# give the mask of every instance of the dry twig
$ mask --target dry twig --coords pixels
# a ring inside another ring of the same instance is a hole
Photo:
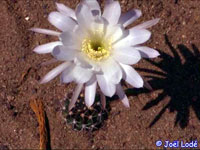
[[[45,150],[47,149],[48,145],[48,138],[46,119],[44,118],[46,118],[43,104],[41,100],[35,99],[31,99],[30,104],[30,105],[32,109],[35,113],[38,120],[39,125],[40,137],[40,149]]]

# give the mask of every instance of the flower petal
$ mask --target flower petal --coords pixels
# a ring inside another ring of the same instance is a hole
[[[116,87],[116,92],[119,97],[120,101],[121,100],[125,107],[130,107],[128,98],[127,97],[122,87],[121,88],[121,84],[117,84]]]
[[[68,82],[74,81],[79,84],[81,83],[85,83],[89,81],[91,79],[92,75],[93,75],[91,70],[85,69],[80,66],[73,64],[73,65],[66,69],[65,70],[62,74],[61,77],[61,82],[66,83],[70,83]]]
[[[113,56],[115,60],[121,62],[119,63],[128,64],[136,64],[141,58],[141,56],[138,50],[137,50],[132,47],[128,47],[126,48],[121,49],[117,49],[113,52]]]
[[[84,58],[87,57],[85,55],[81,53],[77,53],[76,58],[77,56],[77,64],[78,64],[82,67],[86,69],[91,69],[93,66],[88,62],[90,61],[86,59],[88,58]]]
[[[63,63],[58,66],[46,74],[40,82],[41,84],[46,83],[53,79],[54,78],[59,74],[71,64],[68,62],[64,62],[66,63]]]
[[[73,95],[70,103],[68,107],[68,111],[70,111],[74,106],[81,91],[83,86],[83,84],[78,84],[76,87],[75,91]]]
[[[103,95],[102,91],[98,92],[100,93],[100,98],[103,110],[107,109],[106,108],[106,98],[104,94]]]
[[[89,6],[83,3],[80,3],[77,7],[75,12],[77,19],[77,21],[80,27],[81,25],[82,29],[89,30],[90,30],[90,24],[94,19],[94,17],[91,11],[87,11],[90,10]]]
[[[28,29],[30,30],[34,32],[35,32],[48,35],[58,36],[62,33],[55,31],[46,29],[36,28],[30,28],[32,29]]]
[[[114,84],[116,84],[120,82],[122,78],[122,70],[119,64],[113,59],[109,59],[109,60],[105,62],[102,64],[101,65],[101,66],[103,73],[105,79],[110,82]]]
[[[75,66],[76,65],[71,63],[71,65],[63,71],[60,77],[60,82],[63,83],[69,83],[73,81],[74,81],[74,77],[72,72],[75,67]]]
[[[143,87],[143,83],[144,83],[142,78],[135,70],[135,69],[128,65],[125,65],[120,63],[120,64],[124,71],[123,78],[124,80],[134,87],[139,88]]]
[[[49,22],[57,28],[62,31],[70,31],[74,29],[74,28],[77,24],[73,19],[62,14],[58,12],[51,12],[48,17]]]
[[[96,89],[97,83],[96,78],[95,81],[91,82],[90,81],[86,83],[85,90],[85,102],[87,106],[88,107],[92,106],[92,105],[94,102],[96,93]]]
[[[160,19],[158,18],[148,21],[145,22],[134,27],[134,28],[139,29],[145,29],[149,28],[158,23]]]
[[[108,24],[107,20],[101,17],[96,17],[94,21],[90,23],[90,30],[89,35],[91,39],[93,35],[95,38],[94,34],[97,30],[99,33],[106,33],[107,28]]]
[[[64,45],[68,47],[74,48],[78,50],[81,48],[81,44],[80,40],[75,34],[75,33],[68,31],[64,32],[60,35],[60,38],[63,44]]]
[[[75,80],[76,83],[84,83],[90,80],[93,74],[91,70],[85,69],[80,66],[76,66],[73,71],[73,73]]]
[[[68,61],[73,60],[75,56],[76,50],[70,48],[65,46],[57,46],[53,49],[52,54],[57,60],[66,61]]]
[[[132,28],[130,29],[129,30],[129,35],[115,43],[113,47],[115,48],[132,46],[144,43],[145,42],[150,38],[151,34],[151,32],[147,30],[143,29],[138,29]]]
[[[33,51],[40,54],[51,53],[53,51],[54,47],[59,46],[57,45],[61,45],[63,44],[59,41],[55,41],[57,42],[52,42],[45,44],[37,46]]]
[[[115,25],[118,23],[121,13],[121,9],[120,5],[118,1],[112,1],[108,2],[107,0],[107,4],[106,2],[104,10],[102,17],[103,17],[110,23],[108,24]]]
[[[111,39],[113,44],[115,42],[118,40],[125,34],[125,30],[122,29],[121,25],[113,25],[115,26],[111,25],[108,25],[106,29],[106,32],[105,39]]]
[[[103,75],[96,75],[98,83],[100,87],[100,88],[104,95],[111,97],[115,94],[116,90],[116,88],[115,84],[111,83],[108,81],[106,79]]]
[[[140,53],[143,58],[154,58],[159,56],[160,55],[159,52],[154,49],[147,47],[143,46],[139,46],[137,47],[132,47],[135,49],[139,50]]]
[[[58,60],[54,58],[50,59],[52,60],[48,60],[46,61],[41,63],[41,67],[42,66],[50,65],[50,64],[58,62]]]
[[[91,13],[92,11],[93,16],[99,15],[97,16],[101,15],[101,10],[99,5],[97,1],[95,0],[84,0],[83,3],[87,5],[88,6],[89,6]]]
[[[141,11],[137,9],[135,9],[128,11],[128,12],[121,15],[118,23],[124,25],[122,26],[126,27],[132,23],[142,15],[142,12]]]
[[[64,15],[69,16],[76,20],[75,11],[72,9],[68,7],[61,3],[56,3],[57,9],[58,11]]]

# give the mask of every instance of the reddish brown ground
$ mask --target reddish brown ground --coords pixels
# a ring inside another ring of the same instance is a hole
[[[36,95],[43,100],[50,125],[51,145],[52,149],[82,148],[105,149],[114,148],[139,149],[156,148],[155,144],[156,140],[181,140],[188,141],[197,139],[200,140],[200,101],[200,65],[199,61],[200,35],[200,0],[120,0],[123,13],[132,8],[142,9],[143,15],[135,24],[154,18],[161,18],[160,22],[151,29],[153,35],[146,45],[160,50],[161,56],[149,62],[148,60],[142,60],[135,67],[164,72],[165,76],[155,75],[156,72],[152,73],[140,71],[155,89],[151,92],[145,89],[132,89],[128,86],[124,87],[127,91],[131,105],[131,109],[126,109],[118,99],[111,102],[111,110],[108,120],[106,120],[104,127],[90,134],[83,132],[74,131],[64,123],[61,113],[62,106],[60,102],[67,94],[72,92],[75,84],[61,85],[58,78],[46,84],[42,85],[38,83],[39,79],[43,76],[56,65],[43,66],[39,66],[40,63],[52,58],[51,55],[39,55],[32,52],[33,48],[40,44],[56,40],[54,37],[47,36],[30,32],[26,29],[33,27],[56,29],[47,22],[48,13],[55,10],[55,0],[0,0],[0,50],[1,54],[0,61],[0,148],[19,149],[36,149],[39,145],[39,137],[38,124],[35,115],[29,106],[29,102],[32,95]],[[78,0],[59,0],[73,9],[78,4]],[[151,74],[160,78],[152,77],[146,77]],[[29,17],[28,21],[24,18]]]

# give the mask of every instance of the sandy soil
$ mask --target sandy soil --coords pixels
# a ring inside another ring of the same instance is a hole
[[[131,104],[131,109],[126,109],[118,99],[113,100],[110,104],[111,109],[108,118],[102,128],[92,133],[73,131],[70,126],[66,126],[61,112],[62,107],[61,101],[66,98],[71,98],[66,96],[73,92],[74,84],[63,85],[59,83],[59,78],[41,86],[38,82],[47,72],[57,65],[40,66],[41,63],[52,58],[50,55],[40,55],[36,54],[32,51],[37,45],[57,40],[53,37],[33,33],[27,30],[32,27],[37,27],[55,29],[47,20],[48,13],[55,10],[55,2],[61,2],[74,9],[79,0],[0,0],[0,6],[1,10],[0,17],[0,50],[1,54],[0,61],[0,149],[37,149],[39,146],[39,135],[37,119],[29,104],[30,99],[33,95],[38,97],[43,100],[50,126],[51,146],[52,149],[86,148],[101,149],[122,148],[131,149],[156,149],[156,140],[182,140],[186,142],[200,139],[200,91],[200,61],[199,57],[200,39],[200,0],[158,0],[119,0],[124,13],[132,8],[137,8],[143,11],[143,16],[137,21],[133,25],[155,18],[161,18],[160,22],[155,26],[151,28],[152,33],[152,37],[146,45],[159,50],[161,54],[161,57],[151,60],[143,60],[134,66],[149,82],[152,86],[154,90],[150,91],[146,89],[133,89],[129,85],[124,86]]]

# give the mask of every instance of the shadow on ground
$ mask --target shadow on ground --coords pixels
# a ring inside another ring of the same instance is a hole
[[[197,47],[193,43],[191,51],[185,46],[181,44],[174,48],[169,40],[167,35],[165,35],[165,41],[173,55],[172,56],[164,52],[160,51],[160,57],[163,59],[158,63],[148,59],[146,61],[160,69],[162,71],[148,70],[150,69],[138,68],[137,70],[145,72],[149,74],[146,78],[150,78],[152,80],[148,81],[154,90],[154,91],[162,89],[164,91],[160,94],[159,94],[157,98],[151,100],[143,107],[143,111],[151,108],[158,104],[166,98],[164,97],[170,97],[169,101],[161,110],[155,117],[151,123],[150,123],[149,127],[152,127],[162,116],[167,109],[171,112],[177,112],[175,120],[175,127],[178,123],[182,129],[188,125],[190,110],[191,107],[194,111],[197,117],[200,121],[200,61],[200,53]],[[183,56],[184,62],[181,59],[181,55]]]

